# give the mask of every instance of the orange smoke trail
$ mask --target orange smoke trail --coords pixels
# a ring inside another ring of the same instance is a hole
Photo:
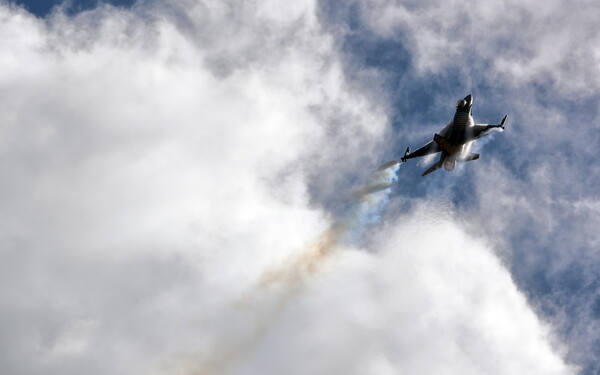
[[[319,236],[315,242],[306,246],[297,254],[288,258],[280,265],[264,272],[255,285],[241,296],[233,306],[240,311],[262,310],[262,314],[248,323],[253,325],[251,332],[245,337],[240,338],[234,343],[229,343],[212,347],[209,353],[197,353],[180,358],[173,362],[165,364],[158,374],[181,375],[217,375],[224,374],[241,360],[249,355],[259,341],[267,334],[270,323],[274,321],[291,299],[300,292],[305,280],[316,272],[320,266],[336,248],[345,229],[342,225],[334,224]]]
[[[261,276],[257,285],[257,289],[263,289],[277,283],[283,283],[288,284],[302,281],[302,279],[315,273],[318,267],[335,249],[345,231],[345,226],[334,224],[319,236],[318,240],[307,246],[297,255],[289,258],[283,265],[277,268],[268,270]]]

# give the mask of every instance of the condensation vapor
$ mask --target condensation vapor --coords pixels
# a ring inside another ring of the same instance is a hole
[[[213,375],[226,373],[240,361],[251,353],[268,331],[269,326],[293,298],[300,293],[305,282],[311,278],[329,258],[333,254],[343,246],[356,244],[364,232],[369,226],[379,222],[381,213],[389,199],[392,184],[398,179],[396,174],[401,164],[394,164],[385,169],[374,172],[365,185],[352,193],[346,208],[318,238],[281,263],[266,270],[260,277],[256,284],[247,290],[234,305],[237,310],[255,313],[247,315],[253,320],[247,323],[253,327],[251,332],[236,338],[235,342],[224,342],[211,349],[211,354],[185,360],[169,366],[168,374],[195,375]]]

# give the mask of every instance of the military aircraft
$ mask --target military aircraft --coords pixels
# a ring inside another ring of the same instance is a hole
[[[435,134],[432,140],[420,148],[411,153],[408,147],[400,162],[405,162],[409,159],[420,157],[441,152],[439,161],[425,171],[422,175],[423,176],[435,171],[443,166],[445,170],[450,171],[454,170],[456,162],[464,162],[478,159],[480,155],[476,153],[471,153],[470,150],[473,141],[490,134],[495,131],[503,130],[508,115],[505,115],[500,124],[495,125],[483,124],[475,124],[472,115],[473,95],[469,94],[465,98],[458,100],[454,117],[440,132]]]

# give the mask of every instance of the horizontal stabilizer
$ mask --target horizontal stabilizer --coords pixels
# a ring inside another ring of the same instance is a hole
[[[430,173],[433,172],[442,167],[443,163],[441,159],[440,161],[439,161],[428,169],[421,175],[424,176],[425,176]]]
[[[463,157],[460,161],[468,161],[477,160],[480,156],[480,154],[474,153],[469,153]]]

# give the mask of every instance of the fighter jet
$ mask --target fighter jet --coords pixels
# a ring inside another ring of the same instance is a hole
[[[465,98],[458,100],[454,117],[440,132],[435,134],[432,140],[417,150],[411,153],[409,147],[400,161],[405,162],[409,159],[420,157],[441,152],[439,160],[421,175],[424,176],[435,171],[443,166],[445,170],[450,171],[454,170],[457,161],[464,162],[478,159],[480,155],[476,153],[471,153],[470,150],[473,141],[490,134],[495,131],[502,131],[508,115],[505,115],[500,124],[493,125],[489,124],[475,124],[472,114],[473,99],[473,95],[469,94]]]

